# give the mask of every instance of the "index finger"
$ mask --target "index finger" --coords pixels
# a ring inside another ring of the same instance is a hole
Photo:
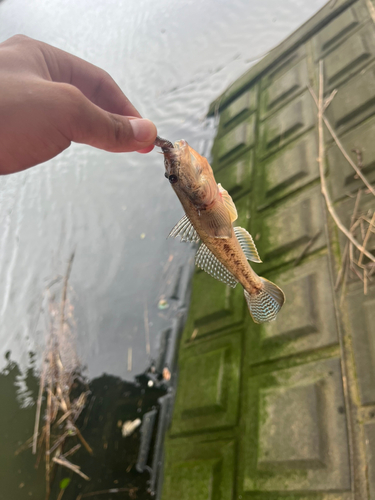
[[[44,43],[40,42],[40,48],[43,54],[51,76],[52,81],[72,84],[76,87],[90,100],[101,108],[111,113],[127,116],[141,117],[141,115],[125,95],[110,75],[102,69],[78,57],[59,49]]]

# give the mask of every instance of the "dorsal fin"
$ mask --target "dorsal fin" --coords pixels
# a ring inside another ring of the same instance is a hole
[[[231,197],[227,191],[222,187],[220,183],[218,185],[220,194],[224,202],[225,207],[227,208],[230,214],[231,222],[234,222],[238,217],[238,215],[236,207]]]
[[[197,266],[206,272],[213,277],[234,288],[238,282],[237,280],[224,266],[214,255],[203,242],[200,246],[196,255],[195,262]]]
[[[173,228],[167,237],[174,237],[181,236],[181,241],[194,242],[199,242],[200,238],[186,214],[180,219],[180,220]]]
[[[247,259],[253,262],[260,263],[262,262],[257,251],[254,241],[250,234],[243,228],[239,227],[235,227],[234,230],[236,236]]]

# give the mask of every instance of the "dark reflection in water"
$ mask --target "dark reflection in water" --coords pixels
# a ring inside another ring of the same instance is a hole
[[[128,437],[122,437],[121,427],[124,422],[138,418],[157,406],[157,399],[166,393],[164,388],[148,387],[149,378],[145,376],[138,377],[135,383],[126,382],[117,377],[105,374],[89,382],[90,398],[77,423],[84,437],[94,451],[92,456],[83,447],[71,457],[72,462],[80,466],[82,471],[91,478],[88,482],[66,469],[59,467],[56,474],[50,498],[57,499],[59,492],[59,484],[62,479],[67,477],[72,479],[63,496],[63,500],[74,500],[81,494],[112,489],[129,489],[118,493],[88,496],[82,498],[114,500],[134,498],[142,500],[153,497],[149,491],[150,472],[138,473],[135,467],[138,455],[140,439],[140,426]],[[37,397],[39,380],[35,375],[32,356],[30,369],[23,376],[16,363],[12,362],[8,353],[8,363],[6,368],[0,375],[0,392],[3,403],[0,418],[0,500],[44,499],[45,493],[45,486],[44,461],[35,469],[36,457],[31,452],[31,448],[21,450],[22,446],[33,434],[35,414],[35,402]],[[67,443],[66,451],[79,442],[74,436]]]

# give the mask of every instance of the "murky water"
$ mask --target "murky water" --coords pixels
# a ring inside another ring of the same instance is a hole
[[[49,282],[64,273],[69,256],[75,249],[75,259],[70,281],[77,325],[77,344],[80,357],[91,379],[104,375],[129,381],[146,369],[157,354],[161,332],[169,323],[176,311],[172,300],[169,309],[158,310],[158,301],[166,295],[167,280],[177,274],[182,265],[185,275],[192,271],[186,264],[192,253],[190,248],[165,237],[183,214],[179,203],[164,176],[162,159],[156,151],[147,155],[131,154],[111,154],[80,145],[73,145],[57,158],[32,170],[0,179],[0,371],[5,370],[1,378],[0,393],[3,420],[0,437],[11,436],[11,446],[0,446],[0,470],[4,476],[0,497],[9,500],[28,497],[29,493],[37,495],[32,486],[17,489],[27,474],[33,484],[38,484],[28,458],[12,457],[12,445],[30,436],[34,411],[35,383],[31,370],[39,365],[46,330],[38,319],[43,295]],[[175,2],[171,0],[78,0],[3,0],[0,4],[0,42],[19,32],[55,45],[102,67],[111,74],[142,114],[155,122],[161,135],[173,141],[183,137],[203,154],[208,154],[215,127],[204,118],[210,102],[261,56],[281,41],[323,6],[325,0],[261,0],[215,0]]]

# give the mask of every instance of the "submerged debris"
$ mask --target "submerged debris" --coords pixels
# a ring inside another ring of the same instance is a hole
[[[133,421],[129,420],[125,422],[124,423],[122,426],[122,436],[125,437],[130,436],[141,424],[141,419],[138,418]]]
[[[46,314],[48,326],[45,351],[40,379],[35,421],[34,432],[32,439],[32,453],[37,455],[36,466],[37,468],[43,455],[45,460],[46,494],[46,500],[50,495],[51,489],[57,466],[61,466],[70,470],[89,481],[89,477],[81,471],[79,466],[72,463],[67,457],[72,455],[83,446],[91,455],[93,451],[82,435],[76,424],[77,420],[85,406],[89,394],[88,387],[81,375],[81,365],[75,348],[74,337],[75,324],[73,314],[73,307],[68,298],[68,284],[74,257],[74,252],[70,258],[65,276],[63,280],[60,300],[57,300],[52,288],[57,284],[56,279],[43,296],[44,302],[42,309]],[[65,488],[60,491],[59,500],[62,496]],[[76,393],[77,387],[82,388],[81,392]],[[73,387],[76,394],[72,395]]]

